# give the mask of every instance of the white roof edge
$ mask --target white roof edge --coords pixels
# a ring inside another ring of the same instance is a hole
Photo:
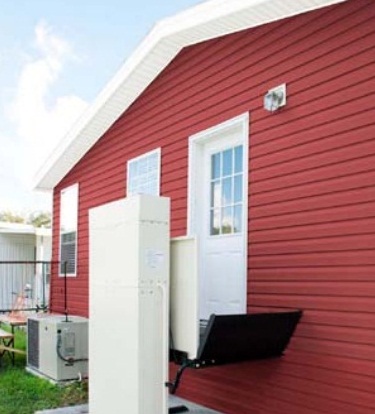
[[[21,223],[4,222],[0,222],[0,233],[25,234],[35,234],[35,229],[32,225]]]
[[[0,235],[5,233],[10,234],[34,234],[37,236],[52,236],[52,229],[44,227],[35,227],[31,224],[20,223],[6,222],[0,221]]]
[[[348,0],[211,0],[200,4],[169,18],[164,19],[157,23],[139,46],[110,81],[83,115],[73,126],[49,157],[37,174],[35,180],[35,189],[43,191],[50,191],[75,165],[171,61],[184,47],[207,40],[261,25],[327,6],[343,2]]]

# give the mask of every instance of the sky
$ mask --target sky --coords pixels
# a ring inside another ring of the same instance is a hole
[[[52,209],[51,194],[33,191],[33,186],[35,175],[54,148],[134,50],[158,20],[200,3],[201,0],[21,0],[0,0],[0,211],[9,210],[19,214]]]

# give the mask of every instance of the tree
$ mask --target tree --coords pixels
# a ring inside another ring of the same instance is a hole
[[[4,211],[0,212],[0,221],[6,222],[17,223],[25,223],[25,218],[18,214],[7,210],[8,211]]]
[[[43,227],[50,228],[51,226],[51,212],[41,211],[39,212],[34,212],[30,214],[28,219],[27,222],[35,227]]]
[[[0,212],[0,221],[12,223],[19,223],[30,224],[36,227],[43,227],[50,228],[52,220],[51,217],[51,213],[46,211],[41,211],[33,212],[27,215],[22,215],[7,210]]]

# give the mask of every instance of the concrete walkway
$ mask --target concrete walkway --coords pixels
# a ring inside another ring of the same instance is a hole
[[[218,412],[193,403],[187,401],[176,396],[170,395],[169,398],[169,406],[172,407],[179,405],[184,405],[189,409],[189,413],[196,414],[224,414]],[[77,406],[60,408],[56,409],[48,410],[38,411],[34,414],[89,414],[89,409],[87,404]],[[159,414],[157,413],[151,413],[154,414]]]

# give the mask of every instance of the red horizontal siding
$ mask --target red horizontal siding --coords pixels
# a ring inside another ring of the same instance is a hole
[[[331,378],[346,378],[346,382],[342,381],[337,383],[322,382],[322,378],[325,378],[326,369],[315,370],[315,378],[310,367],[306,367],[311,379],[306,380],[304,369],[301,365],[278,363],[269,364],[265,362],[258,364],[253,362],[231,369],[230,381],[228,381],[227,371],[223,368],[218,368],[211,370],[186,373],[190,378],[186,379],[182,384],[187,393],[194,395],[196,399],[210,401],[211,405],[223,405],[225,412],[234,412],[241,409],[245,413],[262,413],[266,412],[279,413],[331,413],[342,412],[371,413],[374,401],[373,392],[360,389],[352,391],[352,387],[347,378],[355,379],[359,376],[339,372],[329,371]],[[210,382],[215,383],[214,393],[204,396],[204,389]],[[251,373],[249,377],[243,378],[240,373],[246,366]],[[199,383],[200,387],[189,388],[189,383]],[[232,403],[228,403],[231,395],[239,396]],[[360,395],[361,400],[352,400]],[[248,402],[244,404],[246,397]],[[337,393],[338,388],[341,392]],[[309,357],[305,354],[305,358]]]
[[[375,343],[375,330],[364,329],[360,328],[354,329],[351,327],[321,326],[314,324],[305,324],[300,327],[298,331],[299,336],[307,338],[314,338],[317,336],[320,338],[333,341],[339,341],[349,343],[371,345]],[[375,359],[375,353],[369,354]]]
[[[254,170],[252,174],[254,180],[252,188],[253,194],[260,192],[271,191],[280,188],[288,188],[291,184],[294,186],[312,182],[317,182],[322,185],[322,179],[324,176],[324,185],[329,186],[334,178],[340,185],[340,181],[353,179],[350,175],[356,173],[348,169],[345,164],[349,163],[348,168],[352,165],[356,166],[359,162],[363,163],[361,169],[358,173],[363,175],[362,179],[364,188],[372,178],[371,174],[374,174],[374,168],[369,155],[373,155],[374,151],[373,144],[373,131],[371,136],[366,135],[367,141],[362,143],[358,142],[355,144],[323,153],[313,153],[307,157],[303,157],[296,160],[280,163],[283,153],[279,153],[273,157],[270,156],[273,161],[271,169],[263,167],[259,174],[257,174],[257,162],[253,161]],[[280,169],[278,176],[275,171],[275,163]],[[324,146],[324,141],[319,143]],[[327,176],[323,173],[328,172]],[[350,182],[346,185],[350,186]],[[332,190],[328,188],[327,191]]]
[[[343,177],[350,177],[359,173],[368,173],[374,171],[373,164],[374,158],[373,149],[370,145],[373,133],[372,128],[366,127],[356,132],[361,136],[363,143],[361,143],[361,139],[357,139],[355,144],[347,143],[345,137],[341,135],[339,140],[336,136],[332,145],[333,149],[329,149],[330,139],[311,143],[304,145],[304,149],[309,146],[311,151],[308,156],[298,155],[300,149],[299,146],[282,152],[282,158],[275,156],[270,159],[274,158],[270,166],[265,165],[254,161],[251,175],[254,188],[252,190],[256,193],[256,187],[262,188],[262,182],[266,187],[260,192],[269,191],[275,191],[279,188],[283,188],[287,187],[285,180],[292,178],[294,186],[308,183],[321,182],[323,176],[325,183],[326,181]],[[327,162],[325,157],[321,153],[321,145],[327,146],[327,152],[332,157],[331,162]],[[290,156],[292,151],[294,159]],[[258,201],[263,201],[260,196]],[[334,147],[338,147],[339,151]]]
[[[374,217],[375,202],[368,202],[366,203],[358,204],[354,203],[351,205],[337,206],[333,209],[325,209],[314,211],[301,212],[289,214],[285,214],[272,217],[261,218],[250,220],[250,226],[252,231],[258,231],[272,229],[288,228],[301,226],[316,225],[335,222],[340,223],[355,219],[364,219]],[[296,196],[298,193],[298,189],[296,189]]]
[[[68,280],[68,303],[70,312],[88,315],[88,209],[124,197],[126,193],[126,161],[159,146],[162,151],[161,194],[171,197],[171,236],[185,235],[187,226],[188,136],[245,112],[250,111],[248,310],[260,311],[275,307],[299,308],[304,310],[304,316],[284,357],[276,360],[256,361],[224,367],[188,372],[181,386],[181,395],[228,414],[315,414],[319,413],[368,414],[375,412],[375,210],[375,128],[374,124],[375,64],[375,2],[368,0],[350,0],[345,3],[206,42],[184,49],[72,170],[55,189],[53,257],[58,260],[59,190],[76,182],[80,183],[78,245],[78,276]],[[288,104],[283,110],[271,115],[262,109],[263,96],[269,88],[285,82],[288,90]],[[54,268],[52,287],[52,308],[56,311],[64,311],[64,284]]]
[[[299,227],[293,227],[259,230],[252,233],[252,243],[273,242],[278,241],[305,240],[321,238],[341,236],[343,237],[351,235],[373,234],[375,230],[375,218],[369,217],[371,218],[356,219],[318,224],[307,225]]]
[[[253,272],[252,281],[263,281],[274,282],[278,281],[291,282],[317,281],[324,282],[338,282],[353,281],[353,268],[349,266],[343,266],[325,267],[319,266],[319,270],[318,273],[314,267],[307,267],[277,268],[260,268]],[[374,278],[375,266],[359,266],[355,268],[355,282],[367,281],[372,282]]]
[[[326,124],[316,125],[312,128],[307,128],[295,131],[289,135],[271,134],[268,130],[264,135],[264,145],[254,145],[254,155],[259,156],[281,151],[290,148],[298,147],[301,156],[308,154],[308,148],[305,153],[305,144],[315,141],[319,147],[319,140],[329,138],[328,144],[338,148],[353,143],[368,139],[368,135],[358,134],[358,141],[353,138],[353,130],[356,131],[355,125],[359,125],[359,132],[368,125],[372,126],[369,117],[371,110],[364,107],[359,113],[349,114],[345,119],[333,120]],[[318,149],[316,147],[309,150],[320,152],[322,148]],[[263,159],[263,166],[267,165],[267,158]],[[267,137],[269,141],[273,141],[271,145],[266,141]],[[268,165],[273,165],[271,160]],[[254,156],[252,163],[256,158]],[[285,156],[288,157],[287,151]],[[328,150],[331,148],[328,145]]]
[[[375,296],[375,284],[372,282],[337,282],[339,281],[322,283],[321,281],[315,282],[298,282],[286,283],[285,281],[273,282],[271,285],[268,281],[262,282],[255,282],[251,283],[252,293],[267,294],[279,294],[302,295],[331,296],[345,296],[349,297],[353,296],[360,297],[369,297],[371,298]]]
[[[251,306],[265,306],[288,307],[295,307],[300,308],[306,311],[314,310],[327,311],[356,312],[371,313],[372,315],[375,311],[375,306],[373,297],[367,298],[359,298],[351,296],[350,297],[326,296],[300,295],[258,294],[252,294],[249,302]]]
[[[336,355],[325,355],[324,358],[317,354],[306,351],[300,351],[296,349],[288,353],[288,363],[295,363],[301,370],[302,373],[306,366],[311,367],[317,367],[335,373],[344,374],[357,374],[362,377],[362,381],[368,381],[370,385],[373,384],[375,373],[375,365],[373,361],[343,357]],[[320,381],[326,381],[325,376],[323,375]]]
[[[353,176],[349,175],[335,179],[322,180],[320,175],[316,183],[295,184],[293,177],[284,178],[285,190],[285,194],[281,191],[268,191],[267,198],[268,203],[252,205],[253,218],[271,216],[275,214],[275,205],[278,205],[281,213],[288,213],[293,212],[323,209],[338,206],[372,202],[375,198],[372,186],[375,174],[375,172],[371,171],[364,173],[360,173]],[[318,177],[318,171],[316,171],[316,177]]]

